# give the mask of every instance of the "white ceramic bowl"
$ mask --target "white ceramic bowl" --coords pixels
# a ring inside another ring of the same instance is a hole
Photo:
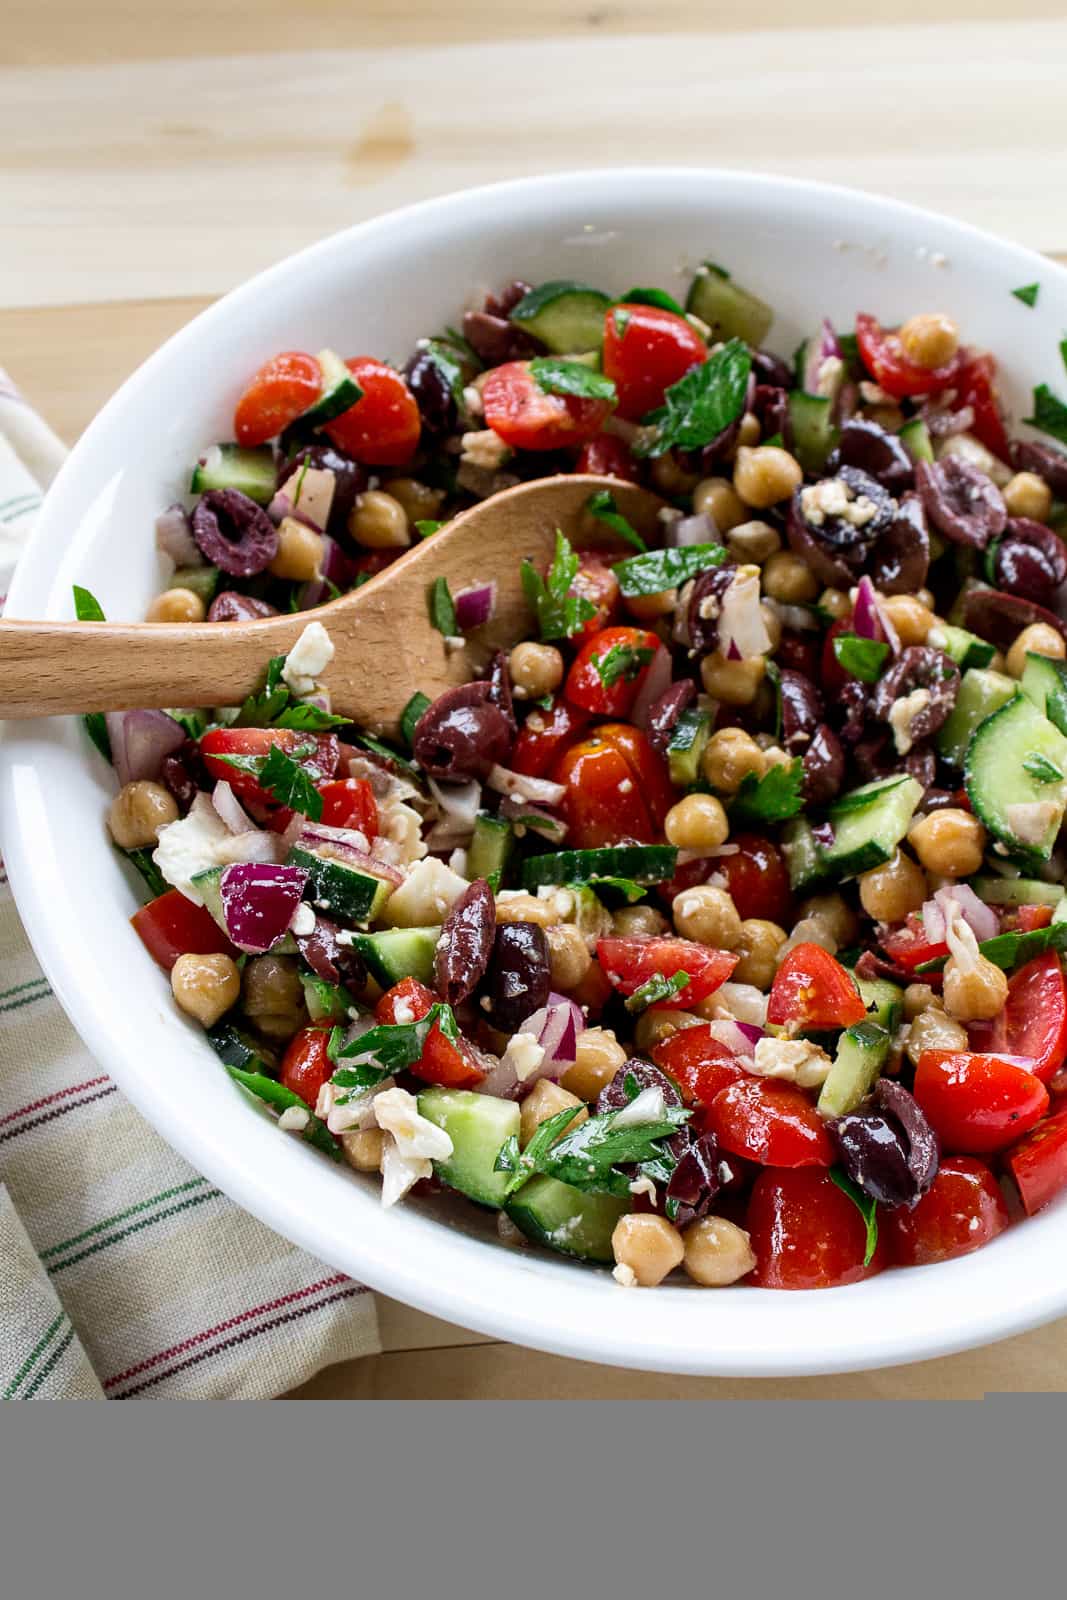
[[[156,512],[185,489],[190,464],[206,442],[229,436],[233,402],[246,376],[276,349],[331,346],[404,360],[415,338],[455,319],[474,291],[511,279],[576,277],[620,293],[632,284],[658,284],[679,293],[702,257],[723,263],[777,308],[769,345],[787,356],[825,313],[845,327],[860,308],[893,322],[921,309],[945,308],[959,319],[967,338],[997,352],[1013,412],[1024,415],[1032,383],[1060,378],[1057,342],[1067,322],[1067,274],[1041,257],[953,222],[864,194],[800,182],[703,170],[617,170],[541,178],[461,193],[366,222],[293,257],[234,292],[181,331],[132,377],[89,428],[55,483],[10,594],[9,616],[70,617],[72,581],[88,585],[114,619],[141,617],[159,576],[151,529]],[[103,820],[114,782],[73,719],[10,727],[0,780],[0,820],[9,872],[27,929],[55,992],[88,1046],[139,1109],[199,1171],[278,1231],[359,1279],[432,1314],[507,1339],[594,1361],[679,1372],[757,1376],[842,1371],[927,1358],[1005,1336],[1067,1312],[1067,1203],[1062,1202],[962,1261],[883,1275],[848,1289],[786,1294],[740,1288],[715,1294],[682,1284],[627,1293],[608,1274],[541,1253],[505,1248],[474,1208],[417,1203],[381,1210],[376,1185],[339,1170],[256,1114],[172,1003],[168,985],[128,925],[137,892],[107,841]],[[1024,307],[1009,290],[1038,279],[1043,287],[1036,309]]]

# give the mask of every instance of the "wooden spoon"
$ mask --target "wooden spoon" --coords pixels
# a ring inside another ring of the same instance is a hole
[[[482,672],[493,650],[508,648],[531,633],[532,621],[522,590],[520,568],[524,557],[544,572],[552,558],[557,527],[574,539],[587,498],[598,489],[610,489],[621,512],[654,544],[661,501],[647,491],[615,479],[589,475],[561,475],[516,486],[469,509],[361,587],[316,610],[241,623],[172,625],[6,620],[0,623],[0,717],[13,719],[138,708],[195,708],[237,704],[260,685],[269,658],[288,653],[313,616],[327,628],[336,655],[321,677],[335,711],[375,733],[395,734],[401,712],[416,689],[431,697]],[[431,623],[428,596],[434,578],[445,576],[452,594],[474,584],[496,581],[494,616],[460,645],[449,645]],[[610,530],[592,525],[582,532],[582,544],[611,541]]]

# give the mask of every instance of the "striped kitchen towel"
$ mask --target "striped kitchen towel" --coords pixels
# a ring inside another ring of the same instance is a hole
[[[360,1285],[311,1258],[238,1208],[176,1155],[137,1114],[86,1050],[61,1010],[30,950],[0,864],[0,1398],[264,1398],[296,1386],[327,1365],[380,1349],[373,1296]],[[4,592],[41,500],[65,453],[64,447],[0,369],[0,592]]]

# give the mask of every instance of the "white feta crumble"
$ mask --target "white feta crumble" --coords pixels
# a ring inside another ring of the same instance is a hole
[[[519,1082],[524,1082],[544,1064],[545,1052],[534,1033],[522,1032],[511,1036],[501,1061],[502,1065],[513,1069]]]
[[[295,936],[305,937],[313,933],[316,925],[316,918],[314,910],[306,902],[302,902],[297,906],[290,923],[290,930]]]
[[[378,859],[395,866],[405,867],[424,858],[428,851],[422,835],[422,823],[418,812],[403,800],[388,795],[384,800],[379,800],[379,832],[374,844],[374,852]]]
[[[282,671],[282,678],[293,693],[299,697],[313,693],[317,681],[332,659],[335,653],[333,644],[321,622],[314,621],[307,624],[296,643],[288,653]]]
[[[469,887],[468,882],[435,857],[426,856],[412,865],[403,883],[393,891],[382,911],[383,921],[394,927],[425,927],[440,922],[452,905]]]
[[[712,1017],[724,1017],[761,1027],[765,1026],[769,996],[752,984],[728,981],[720,985],[713,997]]]
[[[484,414],[484,407],[480,391],[475,385],[471,384],[464,387],[462,395],[464,409],[472,419],[481,418]]]
[[[429,1159],[406,1156],[393,1138],[387,1136],[382,1149],[380,1168],[382,1177],[381,1202],[384,1208],[393,1206],[408,1193],[415,1183],[432,1175],[433,1167]]]
[[[310,1120],[310,1113],[305,1107],[297,1106],[290,1106],[283,1111],[278,1120],[278,1127],[284,1131],[298,1133],[305,1130]]]
[[[500,469],[510,457],[511,451],[503,439],[491,429],[463,433],[461,440],[461,460],[464,464],[492,472]]]
[[[199,792],[187,816],[164,826],[160,831],[152,859],[166,882],[175,888],[196,905],[203,906],[204,900],[190,882],[194,876],[219,864],[219,851],[232,837],[228,828],[219,816],[207,795]]]
[[[376,1096],[374,1102],[375,1119],[380,1128],[393,1136],[401,1152],[407,1159],[446,1160],[453,1155],[453,1141],[445,1130],[421,1115],[415,1096],[403,1089],[394,1087]]]
[[[805,518],[813,527],[821,527],[828,516],[836,516],[855,527],[862,527],[877,515],[877,508],[867,495],[854,496],[850,487],[841,478],[830,478],[801,490],[801,506]]]
[[[393,1024],[405,1025],[413,1023],[415,1019],[415,1015],[409,1002],[400,999],[394,1006]]]
[[[663,1120],[666,1112],[665,1102],[662,1087],[650,1086],[642,1091],[616,1114],[613,1125],[615,1128],[634,1125],[642,1125]]]
[[[506,1213],[502,1211],[497,1213],[496,1226],[498,1237],[502,1243],[510,1247],[521,1248],[525,1246],[527,1242],[526,1237]]]
[[[766,1037],[757,1041],[751,1071],[758,1076],[782,1079],[806,1088],[814,1088],[822,1085],[829,1073],[832,1063],[830,1056],[820,1046],[806,1039],[789,1040],[771,1037]]]
[[[893,732],[895,749],[899,755],[906,755],[912,748],[914,742],[912,730],[916,720],[929,705],[931,700],[931,693],[929,689],[921,687],[914,690],[909,694],[893,702],[889,711],[888,720]]]
[[[845,368],[843,360],[836,356],[828,356],[823,359],[819,367],[815,388],[815,393],[822,398],[836,399],[845,377]]]
[[[624,1263],[617,1263],[613,1269],[612,1276],[617,1283],[625,1287],[633,1287],[637,1285],[637,1279],[633,1269]]]

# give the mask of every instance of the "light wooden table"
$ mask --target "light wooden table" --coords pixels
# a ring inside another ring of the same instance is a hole
[[[217,294],[285,253],[345,224],[415,198],[503,176],[584,165],[647,161],[711,163],[829,178],[940,208],[1049,252],[1067,255],[1067,124],[1061,105],[1067,70],[1067,23],[1059,0],[894,0],[892,24],[853,25],[854,0],[781,0],[744,8],[728,0],[614,0],[610,6],[541,0],[510,8],[495,0],[301,0],[192,0],[180,7],[135,6],[126,0],[5,0],[0,55],[0,360],[70,442],[144,355]],[[989,1391],[1067,1388],[1067,1323],[960,1357],[881,1373],[772,1383],[682,1379],[618,1372],[496,1344],[383,1300],[383,1355],[325,1372],[302,1392],[319,1397],[976,1396]]]

